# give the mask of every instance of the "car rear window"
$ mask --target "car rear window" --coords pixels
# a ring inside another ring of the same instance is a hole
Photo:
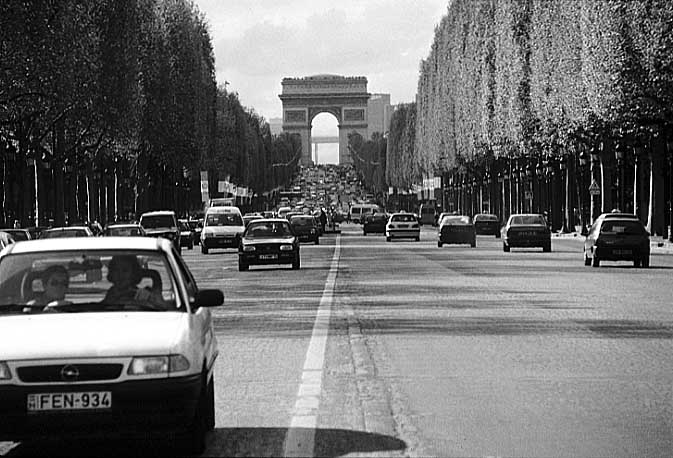
[[[314,222],[313,217],[299,216],[293,216],[291,219],[291,224],[295,225],[304,226],[310,226],[314,224]]]
[[[249,224],[245,232],[245,237],[258,238],[281,237],[285,237],[293,235],[289,223],[275,221],[263,222],[252,221]]]
[[[474,221],[497,221],[498,219],[499,218],[495,215],[485,214],[480,214],[475,216]]]
[[[510,225],[545,225],[545,221],[541,216],[537,215],[520,215],[516,216],[513,216],[511,220]]]
[[[243,222],[241,216],[236,213],[211,213],[206,216],[205,226],[242,226]]]
[[[417,221],[415,216],[411,214],[406,214],[408,215],[393,215],[391,219],[391,221],[398,222],[415,222]]]
[[[454,225],[469,225],[473,224],[469,216],[447,216],[442,219],[442,224],[447,225],[445,224]]]
[[[605,220],[601,228],[601,233],[627,234],[634,235],[638,235],[643,234],[645,230],[641,222],[637,221],[625,221]]]

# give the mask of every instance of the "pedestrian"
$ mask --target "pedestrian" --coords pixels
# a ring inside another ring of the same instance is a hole
[[[21,227],[19,221],[20,220],[14,220],[13,227],[15,229],[20,229]]]
[[[321,208],[319,217],[322,230],[321,233],[323,233],[325,232],[325,228],[327,221],[327,216],[325,210],[324,212],[324,208]]]

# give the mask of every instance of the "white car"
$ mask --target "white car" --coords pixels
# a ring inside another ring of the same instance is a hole
[[[210,207],[205,215],[204,224],[200,238],[201,250],[203,254],[208,254],[210,249],[219,248],[233,248],[238,249],[241,237],[246,228],[240,210],[236,207],[228,206]]]
[[[393,213],[388,220],[385,230],[386,241],[390,242],[394,238],[412,238],[420,242],[420,225],[417,216],[411,213]]]
[[[12,245],[0,251],[0,442],[52,437],[104,436],[109,433],[145,437],[154,433],[176,435],[189,453],[199,453],[204,449],[206,432],[214,427],[214,365],[218,351],[209,307],[221,305],[224,298],[220,290],[199,290],[190,272],[170,241],[162,238],[132,237],[91,237],[87,238],[28,241]]]

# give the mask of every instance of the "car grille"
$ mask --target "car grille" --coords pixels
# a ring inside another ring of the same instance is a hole
[[[275,244],[261,244],[259,245],[255,245],[257,254],[258,253],[275,253],[279,251],[280,250],[279,245]]]
[[[58,364],[56,365],[35,366],[19,367],[17,371],[18,376],[21,381],[27,383],[65,382],[110,380],[117,379],[121,374],[123,368],[123,364]]]

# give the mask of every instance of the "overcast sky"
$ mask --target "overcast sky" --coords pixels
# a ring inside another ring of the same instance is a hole
[[[447,10],[448,0],[241,0],[234,1],[214,0],[194,0],[197,6],[206,16],[214,46],[218,84],[229,82],[228,90],[238,92],[242,104],[253,109],[267,119],[281,117],[282,107],[280,99],[281,81],[284,77],[301,77],[319,74],[332,74],[367,77],[369,93],[391,93],[391,104],[414,101],[417,85],[419,64],[429,53],[435,27]]]

